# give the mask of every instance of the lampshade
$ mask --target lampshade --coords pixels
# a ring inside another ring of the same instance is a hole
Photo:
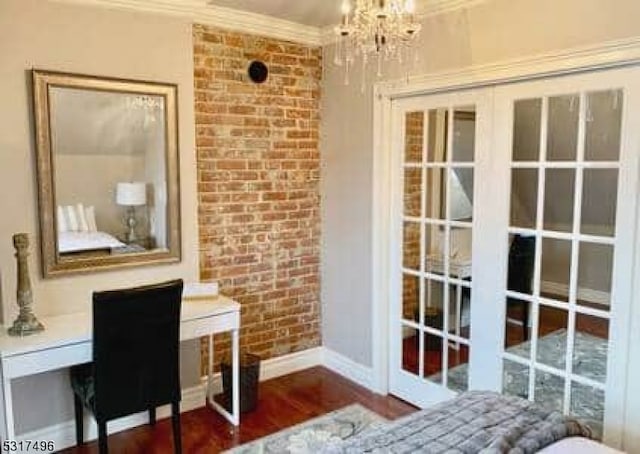
[[[122,182],[117,184],[116,193],[116,204],[124,206],[138,206],[146,204],[146,184],[143,182]]]

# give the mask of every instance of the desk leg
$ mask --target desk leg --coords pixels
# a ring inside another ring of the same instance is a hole
[[[456,284],[456,324],[455,332],[458,337],[460,336],[461,330],[462,303],[462,289],[460,284]]]
[[[11,385],[11,379],[2,378],[1,402],[2,404],[2,424],[0,428],[0,440],[4,441],[7,440],[16,440],[15,435]]]
[[[212,385],[213,381],[213,334],[209,340],[209,356],[208,373],[207,396],[209,404],[234,426],[238,426],[240,418],[240,401],[239,396],[240,392],[239,379],[239,329],[235,329],[231,331],[232,341],[232,393],[231,412],[229,412],[221,405],[214,400]]]
[[[461,333],[461,326],[462,294],[462,289],[460,284],[455,284],[456,304],[456,308],[454,314],[455,321],[454,322],[454,332],[456,336],[460,337]],[[457,340],[449,343],[449,346],[456,351],[460,349],[460,344]]]
[[[231,335],[232,333],[232,393],[233,397],[232,408],[232,424],[238,427],[240,416],[240,401],[239,370],[240,357],[239,352],[239,329],[233,329]]]
[[[207,391],[206,395],[209,402],[212,402],[214,397],[213,394],[213,381],[214,347],[214,336],[210,335],[208,338],[208,355],[207,378]]]

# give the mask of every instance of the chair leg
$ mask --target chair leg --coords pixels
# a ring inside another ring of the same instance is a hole
[[[103,422],[98,422],[98,436],[99,450],[99,454],[108,454],[107,432],[106,421],[101,421]]]
[[[175,454],[182,454],[181,434],[180,415],[179,402],[172,402],[172,424],[174,443],[174,450]]]
[[[149,409],[149,423],[151,426],[155,426],[156,422],[156,409],[157,408],[153,407]]]
[[[526,341],[529,339],[529,303],[523,300],[522,305],[522,312],[523,334],[523,340]]]
[[[74,401],[75,419],[76,437],[76,441],[77,445],[83,445],[83,405],[82,401],[77,394],[74,393]]]

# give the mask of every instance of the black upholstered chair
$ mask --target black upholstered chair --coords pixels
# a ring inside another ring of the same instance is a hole
[[[93,362],[71,368],[71,381],[74,394],[77,444],[83,444],[83,408],[89,409],[95,417],[98,425],[99,450],[101,454],[107,453],[107,422],[120,417],[148,410],[150,423],[155,425],[156,407],[171,403],[175,453],[181,453],[179,402],[181,398],[179,374],[179,345],[180,311],[183,283],[180,279],[150,286],[93,293]]]
[[[508,290],[526,294],[532,294],[532,282],[535,259],[535,250],[536,240],[534,236],[527,237],[516,234],[513,238],[510,246],[509,257],[507,286]],[[507,305],[520,305],[523,328],[523,340],[528,340],[529,336],[529,303],[526,301],[512,298],[508,298]]]

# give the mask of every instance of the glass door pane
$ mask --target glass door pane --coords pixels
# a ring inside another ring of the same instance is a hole
[[[403,339],[401,343],[402,371],[418,383],[435,385],[454,393],[466,391],[469,385],[470,334],[471,329],[472,263],[471,250],[473,235],[476,138],[476,113],[474,105],[443,105],[442,107],[408,111],[403,114],[404,134],[402,168],[402,241],[401,330]]]
[[[504,337],[503,392],[528,398],[546,407],[583,418],[599,439],[603,433],[604,409],[612,284],[620,162],[622,89],[606,91],[587,91],[515,100],[513,106],[513,136],[511,170],[508,271],[505,300],[506,323]]]

